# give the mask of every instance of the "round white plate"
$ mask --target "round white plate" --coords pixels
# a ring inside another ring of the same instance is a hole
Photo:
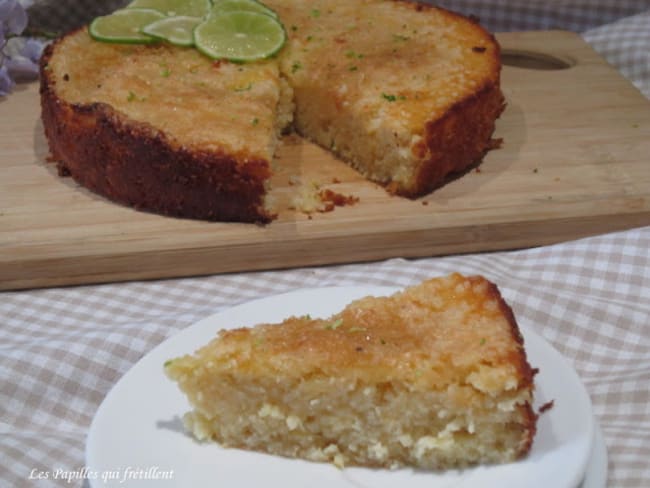
[[[530,454],[523,460],[510,464],[436,473],[407,469],[393,470],[354,468],[338,469],[330,464],[316,463],[233,449],[225,449],[214,443],[198,443],[183,431],[181,418],[190,408],[177,386],[163,375],[163,363],[171,358],[192,352],[213,338],[219,329],[249,326],[262,322],[280,321],[291,315],[328,316],[340,310],[353,299],[368,295],[388,295],[397,289],[382,287],[336,287],[301,290],[261,299],[237,306],[204,319],[164,342],[139,361],[111,390],[96,413],[89,432],[86,451],[87,467],[94,478],[89,480],[93,487],[128,486],[192,487],[211,486],[257,486],[291,488],[346,487],[479,487],[575,488],[582,482],[591,453],[594,425],[589,396],[574,370],[562,356],[520,319],[519,323],[524,337],[529,363],[541,371],[536,377],[535,409],[553,399],[554,406],[539,417],[537,434]]]

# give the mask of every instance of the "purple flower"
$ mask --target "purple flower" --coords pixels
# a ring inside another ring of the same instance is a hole
[[[4,66],[0,66],[0,97],[5,96],[13,89],[14,83],[12,79],[9,75],[7,68]]]
[[[18,37],[24,32],[28,22],[27,14],[22,2],[15,0],[0,0],[0,96],[6,96],[11,90],[17,81],[34,80],[38,75],[38,62],[45,43],[37,39]]]
[[[25,81],[35,79],[38,75],[38,63],[45,44],[39,40],[28,38],[13,38],[7,43],[11,46],[6,50],[10,53],[5,62],[7,68],[12,77],[17,81]]]
[[[19,35],[23,32],[27,25],[27,14],[24,7],[16,0],[0,0],[0,43],[4,44],[4,40],[6,37]]]

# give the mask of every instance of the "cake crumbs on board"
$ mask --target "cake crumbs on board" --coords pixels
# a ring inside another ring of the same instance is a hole
[[[311,184],[305,185],[301,188],[298,194],[293,198],[289,208],[302,212],[310,217],[314,213],[325,213],[333,211],[337,207],[350,206],[359,202],[359,198],[353,195],[346,195],[327,188],[322,188],[320,183],[312,180]],[[299,181],[295,179],[290,179],[290,186],[296,185]],[[333,183],[340,182],[335,177]]]

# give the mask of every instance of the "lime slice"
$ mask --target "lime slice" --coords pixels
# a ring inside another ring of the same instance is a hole
[[[203,17],[207,15],[211,8],[211,0],[133,0],[126,8],[147,8],[157,10],[168,16],[180,16]]]
[[[202,20],[201,18],[185,16],[175,16],[164,18],[147,25],[142,30],[142,32],[153,37],[166,41],[174,45],[190,47],[194,45],[193,34],[193,30]]]
[[[273,56],[282,48],[286,40],[286,35],[283,25],[273,17],[261,13],[246,11],[233,11],[210,15],[207,20],[198,25],[194,31],[194,41],[198,50],[209,57],[216,59],[226,59],[237,62],[243,62],[263,59]]]
[[[276,12],[255,0],[214,0],[214,5],[209,15],[224,13],[222,12],[241,11],[250,11],[269,15],[277,19],[278,17]]]
[[[147,25],[160,19],[165,18],[164,14],[152,9],[137,9],[124,9],[118,10],[109,15],[95,18],[91,23],[89,27],[89,33],[94,39],[106,42],[123,43],[152,43],[158,40],[141,32],[142,28]]]

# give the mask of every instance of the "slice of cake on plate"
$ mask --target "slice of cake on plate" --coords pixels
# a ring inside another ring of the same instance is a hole
[[[536,416],[532,408],[534,374],[526,358],[522,337],[511,311],[495,285],[482,278],[456,275],[429,280],[388,297],[358,299],[330,318],[292,317],[279,324],[268,324],[219,332],[217,337],[195,353],[167,361],[165,371],[187,396],[193,410],[185,416],[186,427],[200,440],[213,440],[225,446],[342,465],[394,467],[405,465],[431,470],[471,466],[480,463],[506,463],[525,456],[530,450],[536,428]]]

